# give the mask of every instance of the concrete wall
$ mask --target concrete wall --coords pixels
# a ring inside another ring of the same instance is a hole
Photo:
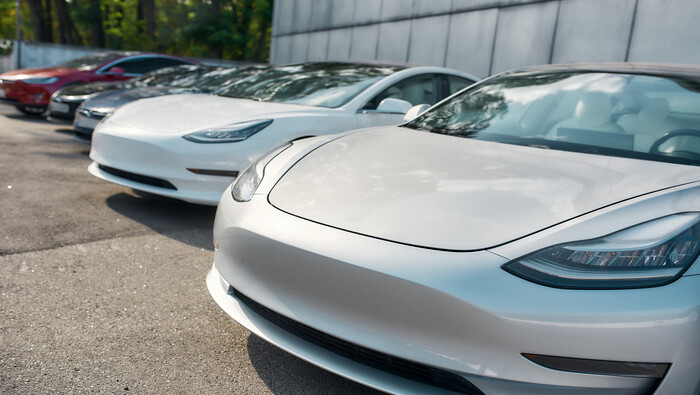
[[[31,68],[50,67],[60,63],[97,52],[110,51],[110,50],[92,47],[78,46],[48,43],[32,42],[23,41],[21,44],[20,53],[21,63],[20,68]],[[14,59],[17,55],[18,44],[14,43],[12,56],[0,56],[0,72],[8,71],[16,68]],[[201,58],[193,58],[207,65],[224,66],[233,66],[248,63],[228,60]]]
[[[274,5],[271,63],[279,64],[312,60],[375,60],[452,67],[483,77],[512,68],[538,64],[595,61],[614,61],[700,63],[700,1],[696,0],[275,0]]]

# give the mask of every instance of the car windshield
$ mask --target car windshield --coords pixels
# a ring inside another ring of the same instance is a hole
[[[144,74],[133,82],[133,86],[159,86],[163,85],[170,86],[180,86],[198,78],[202,75],[219,69],[220,68],[212,66],[190,65],[178,65],[157,70]]]
[[[592,72],[542,72],[508,74],[476,85],[440,104],[404,126],[415,129],[467,138],[551,149],[679,163],[700,165],[700,80],[686,78],[631,74]]]
[[[269,68],[269,66],[255,65],[250,66],[244,66],[232,68],[223,68],[207,72],[208,73],[194,75],[188,78],[176,80],[173,84],[174,86],[181,87],[192,87],[208,91],[227,86],[239,80],[258,73]]]
[[[216,92],[216,94],[227,97],[289,103],[332,108],[345,104],[358,94],[380,79],[401,69],[397,67],[334,63],[308,63],[297,65],[275,67],[237,82]]]
[[[74,68],[82,70],[89,70],[97,68],[99,66],[125,56],[124,52],[101,52],[58,64],[56,67],[67,68]]]

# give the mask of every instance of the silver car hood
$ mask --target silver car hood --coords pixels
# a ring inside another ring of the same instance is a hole
[[[481,250],[506,243],[578,216],[633,197],[700,179],[698,167],[519,146],[433,134],[400,127],[381,127],[349,135],[331,142],[311,152],[296,164],[282,177],[269,194],[269,203],[285,212],[326,225],[369,236],[422,247],[461,251]]]

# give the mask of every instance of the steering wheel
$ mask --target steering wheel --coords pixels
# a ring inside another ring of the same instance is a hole
[[[681,136],[691,136],[700,138],[700,130],[690,129],[677,129],[667,133],[654,142],[649,151],[650,154],[666,155],[681,158],[700,161],[700,153],[691,151],[680,150],[676,150],[669,152],[664,152],[659,150],[660,146],[670,139]]]

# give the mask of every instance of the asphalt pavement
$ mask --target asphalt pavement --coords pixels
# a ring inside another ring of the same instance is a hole
[[[24,116],[12,107],[0,105],[0,394],[88,393],[201,394],[377,394],[372,390],[324,371],[275,348],[250,333],[222,312],[208,294],[204,280],[213,260],[212,227],[216,209],[143,194],[95,178],[87,172],[89,145],[73,141],[70,125]]]

